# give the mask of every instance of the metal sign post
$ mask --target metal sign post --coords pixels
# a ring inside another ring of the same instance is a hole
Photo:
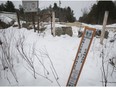
[[[32,16],[32,21],[34,29],[34,32],[36,32],[35,23],[35,13],[38,12],[38,0],[26,1],[28,0],[22,0],[23,8],[25,13],[30,12]]]
[[[67,84],[67,86],[76,86],[77,83],[79,79],[82,69],[86,59],[88,52],[90,48],[90,46],[92,42],[93,38],[95,34],[96,29],[87,27],[85,27],[84,33],[81,40],[77,54],[74,62],[72,68],[69,78]]]

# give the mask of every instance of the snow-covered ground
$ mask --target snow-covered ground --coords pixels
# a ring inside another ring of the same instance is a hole
[[[9,24],[14,20],[4,15],[0,15],[0,20],[5,23],[8,24]]]
[[[35,30],[28,30],[24,28],[19,29],[16,27],[10,27],[6,29],[2,30],[0,30],[0,39],[3,43],[0,47],[0,84],[1,86],[6,85],[12,85],[18,86],[16,85],[23,86],[60,86],[58,85],[64,86],[66,85],[71,69],[76,55],[81,38],[77,38],[79,28],[74,26],[72,26],[73,34],[73,36],[71,37],[67,35],[63,35],[59,37],[58,36],[54,37],[51,34],[50,25],[46,25],[46,30],[42,33],[40,34],[33,32]],[[113,39],[114,34],[116,34],[115,32],[109,31],[109,38],[104,40],[104,46],[100,45],[100,39],[95,37],[94,38],[85,63],[77,85],[82,86],[102,86],[104,81],[103,79],[102,62],[103,56],[104,58],[103,62],[104,60],[105,71],[107,79],[108,85],[112,86],[116,86],[116,69],[109,63],[109,59],[114,57],[115,60],[116,58],[116,51],[115,53],[116,47],[116,41],[110,44],[110,40]],[[11,69],[8,68],[4,69],[3,68],[2,62],[4,62],[5,66],[9,65]],[[97,28],[102,27],[99,25],[89,25],[89,26]],[[58,24],[55,26],[63,26],[59,24]],[[6,52],[5,57],[3,54]],[[5,59],[9,61],[5,62],[4,61],[6,60]],[[112,73],[113,67],[114,71]],[[102,55],[104,52],[104,56]]]

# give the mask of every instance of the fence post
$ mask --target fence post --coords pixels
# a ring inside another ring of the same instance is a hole
[[[52,30],[54,38],[55,36],[55,12],[52,12],[52,21],[53,25],[52,23],[53,27]]]
[[[17,10],[16,12],[17,16],[17,19],[19,30],[21,27],[19,15],[19,12]]]
[[[108,17],[109,11],[105,11],[105,13],[104,17],[102,30],[100,40],[100,44],[104,45],[103,44],[104,37],[106,26]]]
[[[36,32],[35,23],[35,13],[32,12],[31,14],[32,16],[32,21],[34,29],[34,32]]]
[[[38,9],[37,13],[38,19],[38,25],[37,23],[38,27],[38,34],[40,29],[39,23],[40,25],[40,20],[39,9]],[[39,0],[37,4],[38,8],[39,8]]]
[[[39,22],[40,24],[40,18],[38,14],[38,34],[40,29]]]

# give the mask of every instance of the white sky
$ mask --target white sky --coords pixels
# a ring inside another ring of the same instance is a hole
[[[60,0],[61,2],[61,7],[64,7],[62,8],[70,6],[73,11],[74,11],[74,15],[77,19],[78,20],[81,15],[82,17],[82,9],[86,8],[88,12],[89,10],[94,3],[96,3],[96,1],[94,0]],[[58,6],[59,4],[59,0],[39,0],[40,2],[40,9],[42,9],[48,7],[49,7],[50,3],[53,7],[54,2],[55,4],[56,2]],[[22,0],[11,0],[9,1],[13,1],[14,4],[17,9],[21,3],[22,6]],[[8,0],[0,0],[0,4],[7,1]]]

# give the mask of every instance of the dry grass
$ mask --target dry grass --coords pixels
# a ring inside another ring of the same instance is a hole
[[[81,27],[79,26],[84,27],[84,25],[83,25],[79,22],[75,22],[73,23],[64,23],[66,26],[71,27],[69,26],[74,26]]]

